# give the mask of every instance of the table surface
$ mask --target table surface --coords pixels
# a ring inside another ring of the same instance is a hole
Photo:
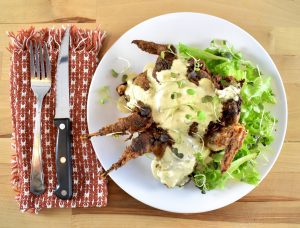
[[[200,1],[184,0],[180,1],[162,0],[105,0],[101,1],[91,0],[86,1],[78,0],[73,1],[57,0],[35,0],[31,1],[23,0],[12,0],[10,1],[0,1],[0,136],[0,227],[14,227],[18,225],[25,227],[33,227],[45,224],[49,227],[94,227],[150,227],[163,227],[194,227],[200,225],[230,227],[249,226],[254,224],[258,226],[296,226],[300,223],[300,158],[299,154],[300,142],[300,135],[298,131],[300,126],[300,109],[299,105],[300,85],[300,1]],[[44,210],[38,215],[19,212],[17,204],[14,199],[15,194],[10,186],[10,159],[13,152],[10,146],[10,139],[12,130],[9,106],[9,60],[10,54],[6,48],[9,41],[6,35],[6,31],[17,31],[22,28],[31,26],[41,27],[74,23],[83,28],[94,28],[99,25],[109,33],[103,47],[102,54],[112,45],[117,38],[134,25],[154,16],[177,11],[190,11],[210,14],[224,18],[236,24],[247,31],[259,41],[272,57],[280,72],[286,89],[289,107],[289,124],[284,146],[277,162],[265,180],[251,193],[234,203],[224,208],[211,212],[199,214],[177,214],[160,211],[149,207],[139,202],[128,195],[110,180],[109,187],[108,207],[104,208],[76,209],[56,209]]]

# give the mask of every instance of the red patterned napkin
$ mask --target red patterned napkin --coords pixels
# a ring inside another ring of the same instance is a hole
[[[9,33],[11,40],[9,47],[11,53],[10,86],[11,105],[13,128],[13,146],[16,152],[12,160],[12,183],[16,191],[18,192],[16,198],[20,206],[20,211],[34,211],[36,214],[41,208],[70,207],[102,207],[107,205],[107,183],[101,179],[98,174],[103,169],[96,157],[90,142],[81,140],[80,135],[87,133],[87,97],[90,83],[95,70],[99,61],[98,56],[105,34],[100,30],[83,30],[72,26],[71,30],[70,49],[70,98],[72,129],[72,134],[73,138],[72,145],[73,179],[73,199],[64,201],[57,198],[53,193],[57,183],[56,175],[55,154],[56,129],[53,122],[55,111],[55,76],[57,59],[60,45],[64,33],[64,29],[47,29],[37,30],[30,28],[26,30],[22,30],[16,35]],[[29,192],[31,162],[35,108],[34,110],[35,99],[30,86],[30,68],[28,47],[31,40],[47,42],[52,68],[52,86],[50,91],[44,99],[41,120],[42,125],[41,130],[43,154],[42,153],[44,175],[46,188],[45,193],[40,196],[36,196]]]

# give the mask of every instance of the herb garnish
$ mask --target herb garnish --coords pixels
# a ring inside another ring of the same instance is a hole
[[[186,119],[191,120],[192,119],[192,115],[188,114],[186,114],[185,117]]]
[[[122,77],[122,82],[127,82],[128,76],[127,74],[123,74]]]
[[[187,89],[186,91],[188,95],[195,95],[196,93],[196,91],[192,89]]]
[[[203,102],[201,103],[205,103],[212,102],[213,101],[213,97],[209,95],[205,95],[207,96],[202,97],[201,101]]]
[[[178,158],[182,159],[184,156],[184,154],[180,153],[179,154],[178,148],[172,148],[171,150]]]
[[[171,72],[171,77],[173,78],[175,78],[179,75],[177,73]]]
[[[111,70],[111,75],[116,78],[120,75],[119,74],[116,70],[112,69]]]
[[[200,121],[202,121],[206,119],[206,113],[203,111],[198,111],[197,114],[197,119]]]
[[[181,94],[177,92],[173,92],[171,95],[171,99],[175,99],[181,96]]]
[[[179,80],[181,81],[177,81],[178,88],[182,88],[186,85],[185,84],[184,80]]]
[[[100,104],[104,104],[109,100],[110,96],[110,90],[109,86],[104,86],[99,89],[99,93],[101,97],[99,101]]]

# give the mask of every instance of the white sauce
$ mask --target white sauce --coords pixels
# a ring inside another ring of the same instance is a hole
[[[215,91],[217,95],[220,99],[220,100],[224,102],[228,100],[233,99],[234,101],[238,101],[239,100],[240,88],[238,88],[232,85],[229,85],[229,86],[223,89],[224,90],[219,90],[215,89],[217,90]]]
[[[194,154],[199,152],[208,155],[207,151],[204,147],[202,138],[210,121],[215,121],[221,116],[222,104],[217,102],[214,106],[212,102],[202,102],[201,98],[205,96],[216,96],[216,91],[214,86],[211,81],[205,78],[201,79],[198,86],[188,81],[186,77],[187,68],[185,60],[175,59],[170,70],[164,70],[157,73],[157,77],[160,82],[159,84],[152,76],[154,64],[147,64],[144,70],[147,70],[147,76],[150,83],[150,89],[146,92],[140,87],[132,83],[132,79],[128,81],[128,85],[125,94],[130,97],[130,101],[127,103],[128,107],[133,108],[139,100],[151,107],[153,119],[161,127],[167,130],[170,135],[175,141],[173,148],[177,148],[179,153],[183,154],[183,158],[180,158],[172,152],[170,148],[167,148],[162,158],[159,161],[156,157],[152,162],[151,168],[154,176],[169,187],[180,186],[184,185],[188,180],[188,175],[193,172],[196,162]],[[198,122],[198,131],[197,136],[193,138],[188,135],[189,128],[192,122]],[[201,120],[197,119],[197,112],[204,111],[206,118]],[[191,89],[196,93],[193,95],[188,94],[187,89]],[[177,97],[174,99],[171,98],[173,92],[177,92]],[[184,82],[184,86],[179,89],[178,82]],[[190,109],[192,105],[194,110]],[[185,116],[189,115],[190,119]]]

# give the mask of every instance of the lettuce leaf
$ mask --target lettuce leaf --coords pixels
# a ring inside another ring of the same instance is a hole
[[[224,152],[216,153],[211,156],[212,159],[207,163],[202,159],[200,153],[196,155],[197,167],[193,175],[193,182],[201,189],[203,194],[207,190],[218,188],[223,188],[226,184],[228,180],[233,179],[251,184],[258,184],[260,177],[259,172],[257,171],[255,159],[259,154],[267,151],[274,138],[273,133],[274,128],[277,121],[270,111],[266,109],[266,104],[275,104],[276,100],[271,87],[271,77],[262,74],[257,66],[244,58],[241,52],[237,51],[225,41],[221,40],[213,40],[208,48],[202,50],[182,44],[178,44],[179,55],[184,58],[192,58],[204,60],[210,71],[215,75],[219,75],[223,77],[229,76],[233,76],[238,80],[245,80],[240,94],[242,99],[241,114],[240,122],[246,127],[248,133],[241,148],[235,157],[229,169],[223,175],[220,170],[220,165]]]
[[[222,60],[227,60],[226,58],[212,54],[211,53],[204,50],[200,50],[200,49],[194,47],[190,47],[184,44],[180,43],[179,43],[177,48],[178,48],[179,53],[184,56],[188,58],[191,57],[193,57],[197,59],[201,59],[206,60],[204,59]]]

